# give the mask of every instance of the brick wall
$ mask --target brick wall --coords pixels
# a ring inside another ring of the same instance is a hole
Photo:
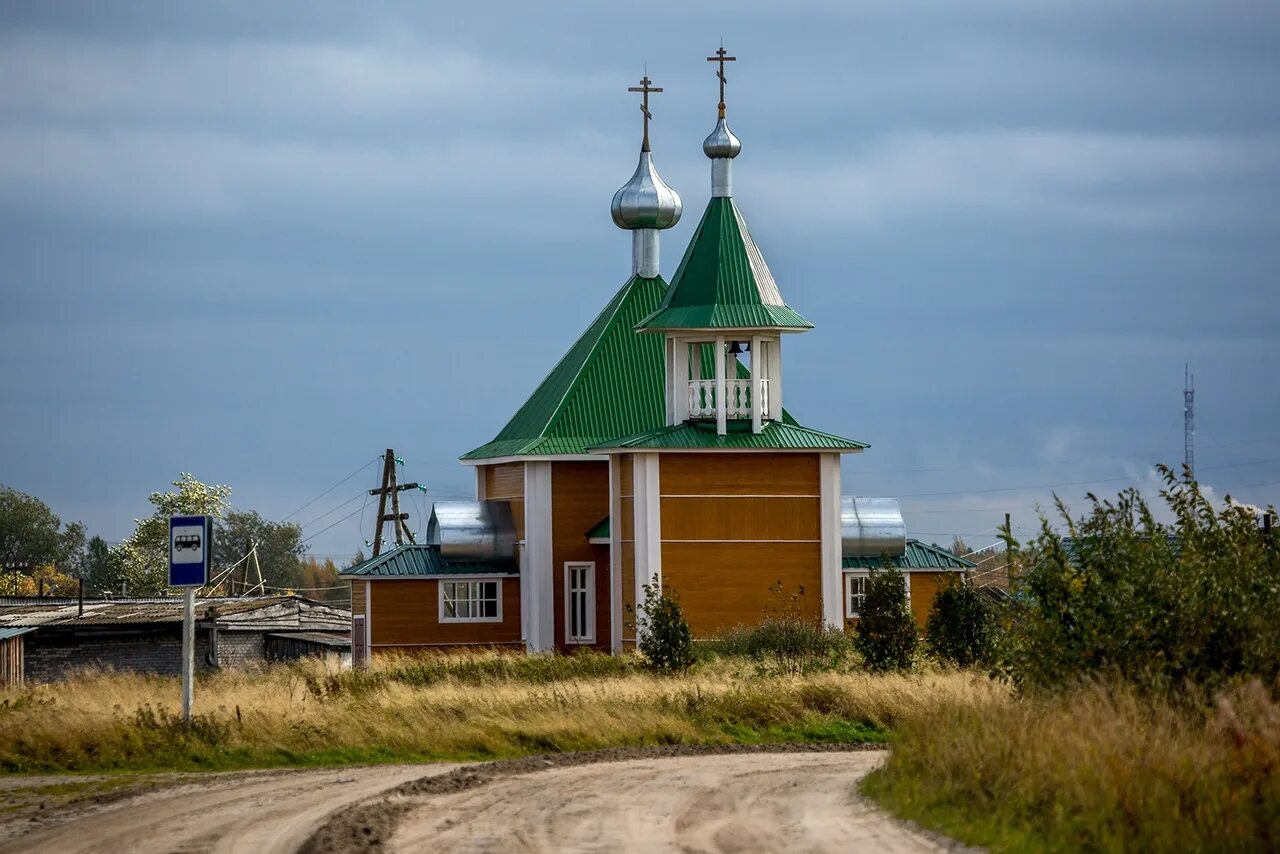
[[[80,669],[99,668],[164,675],[178,675],[182,672],[180,625],[166,624],[130,632],[81,630],[74,632],[40,629],[25,636],[25,674],[27,679],[34,682],[59,680]],[[265,661],[264,632],[223,630],[218,632],[218,664],[222,667],[234,667]],[[195,633],[195,664],[198,672],[209,670],[210,630],[199,626]]]

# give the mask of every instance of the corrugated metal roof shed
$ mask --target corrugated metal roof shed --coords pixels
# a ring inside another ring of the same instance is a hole
[[[738,209],[730,197],[716,197],[711,199],[677,270],[671,286],[658,309],[638,323],[636,328],[642,330],[746,328],[810,329],[813,325],[784,303],[776,284]]]
[[[181,598],[151,598],[142,600],[84,601],[82,615],[77,599],[64,599],[41,602],[28,600],[21,604],[0,605],[0,628],[20,627],[119,626],[145,624],[178,623],[183,619]],[[197,599],[195,607],[197,621],[208,621],[213,618],[211,610],[216,608],[218,624],[230,628],[288,628],[305,626],[316,629],[339,628],[349,623],[349,611],[297,597],[299,596],[233,597]]]
[[[598,451],[650,449],[765,450],[859,450],[869,447],[867,444],[814,430],[794,424],[767,422],[758,434],[751,432],[751,422],[735,420],[728,422],[726,436],[717,435],[716,424],[709,422],[687,422],[600,444],[591,449]]]
[[[962,570],[974,568],[975,564],[944,549],[923,543],[915,539],[907,539],[904,555],[898,556],[891,556],[890,561],[896,568],[916,570]],[[842,569],[878,569],[883,567],[883,557],[867,556],[842,557]]]
[[[342,571],[340,577],[372,578],[420,577],[429,576],[479,574],[518,574],[519,570],[514,561],[444,561],[437,547],[423,544],[411,544],[398,547],[356,566]]]

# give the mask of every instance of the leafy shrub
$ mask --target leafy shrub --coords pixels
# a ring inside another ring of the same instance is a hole
[[[869,668],[875,670],[909,669],[918,643],[917,627],[908,605],[904,576],[898,569],[888,566],[882,569],[872,571],[867,581],[865,599],[858,620],[854,643]]]
[[[1070,538],[1064,541],[1043,517],[1016,593],[1023,603],[1004,654],[1004,670],[1022,685],[1056,685],[1103,675],[1158,690],[1193,684],[1209,690],[1253,675],[1272,685],[1280,676],[1280,553],[1259,529],[1254,510],[1230,502],[1218,509],[1203,495],[1196,484],[1179,481],[1168,467],[1159,467],[1166,483],[1160,494],[1175,519],[1171,525],[1158,523],[1147,503],[1136,490],[1125,490],[1113,502],[1090,495],[1091,509],[1087,516],[1074,520],[1060,499],[1056,506]]]
[[[686,671],[694,662],[694,657],[691,632],[678,601],[662,592],[660,586],[644,584],[645,599],[640,608],[642,623],[640,627],[638,647],[649,667],[657,670],[672,671]]]
[[[974,588],[954,580],[938,591],[926,623],[926,641],[929,649],[936,657],[963,667],[969,667],[989,659],[992,643],[993,619],[980,594]]]
[[[740,625],[728,630],[705,644],[703,648],[718,655],[750,658],[765,666],[769,670],[795,675],[832,669],[845,661],[852,649],[852,642],[839,628],[822,626],[817,621],[804,619],[797,616],[767,617],[754,626]]]

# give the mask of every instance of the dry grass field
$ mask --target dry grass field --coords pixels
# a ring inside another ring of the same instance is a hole
[[[967,705],[990,701],[1006,692],[983,677],[942,671],[910,675],[873,675],[851,672],[795,676],[763,675],[748,663],[709,662],[682,676],[653,676],[629,660],[589,654],[556,659],[478,655],[432,659],[380,658],[371,672],[344,672],[319,661],[213,674],[197,681],[195,725],[188,730],[179,720],[177,680],[115,673],[86,673],[71,681],[0,693],[0,769],[10,772],[231,768],[446,759],[479,759],[620,746],[697,743],[710,744],[797,741],[884,741],[893,727],[940,704]]]

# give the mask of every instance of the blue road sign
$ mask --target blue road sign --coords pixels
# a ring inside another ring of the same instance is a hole
[[[212,516],[172,516],[169,521],[170,540],[169,557],[169,587],[199,587],[207,584],[212,547]]]

